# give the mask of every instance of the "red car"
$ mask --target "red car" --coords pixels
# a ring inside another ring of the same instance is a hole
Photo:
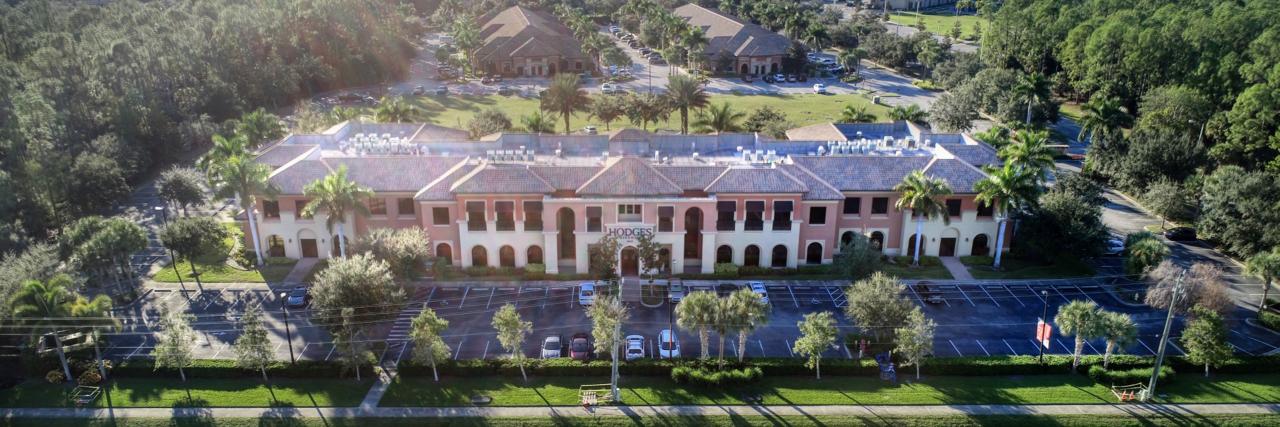
[[[569,346],[570,352],[570,357],[575,360],[587,360],[590,358],[591,348],[589,341],[588,335],[584,333],[579,333],[572,336]]]

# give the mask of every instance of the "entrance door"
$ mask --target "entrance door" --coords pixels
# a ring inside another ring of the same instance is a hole
[[[955,256],[956,242],[956,238],[942,238],[940,244],[939,252],[939,256],[946,257],[950,257]]]
[[[316,239],[300,239],[300,243],[302,252],[302,257],[307,258],[318,258],[318,250],[317,243]]]
[[[638,253],[636,249],[632,247],[629,247],[622,250],[621,255],[621,262],[620,260],[622,276],[638,276]]]

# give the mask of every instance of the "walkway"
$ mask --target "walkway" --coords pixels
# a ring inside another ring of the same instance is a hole
[[[284,280],[284,283],[301,283],[314,268],[319,261],[319,258],[301,258],[298,261]]]
[[[492,417],[570,417],[615,416],[639,417],[672,416],[943,416],[970,415],[1098,415],[1179,418],[1211,414],[1237,414],[1241,415],[1280,414],[1280,404],[1096,404],[1092,405],[936,405],[790,406],[608,406],[587,409],[577,406],[535,407],[436,407],[372,408],[352,407],[296,408],[292,407],[270,408],[125,408],[103,409],[37,408],[0,409],[0,419],[23,417],[46,418],[168,418],[172,417],[231,418],[285,417],[302,418],[365,417],[388,418]]]
[[[975,279],[970,273],[965,265],[961,262],[959,257],[940,257],[941,262],[948,270],[955,280],[960,281],[974,281]]]

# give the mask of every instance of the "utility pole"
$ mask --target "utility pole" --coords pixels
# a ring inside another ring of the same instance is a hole
[[[1173,319],[1174,319],[1174,310],[1183,290],[1183,285],[1186,271],[1184,269],[1177,277],[1171,297],[1163,330],[1159,344],[1152,375],[1150,379],[1148,387],[1145,393],[1140,399],[1144,402],[1148,402],[1155,393],[1158,378],[1162,365]]]
[[[1041,316],[1040,320],[1043,324],[1048,325],[1047,314],[1048,306],[1047,302],[1049,297],[1047,290],[1042,290],[1041,293],[1043,304],[1042,316]],[[1045,346],[1042,342],[1039,346],[1039,363],[1043,365],[1043,358],[1045,351]],[[1037,341],[1039,338],[1039,329],[1037,329]]]

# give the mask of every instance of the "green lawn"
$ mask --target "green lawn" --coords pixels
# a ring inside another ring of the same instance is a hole
[[[1006,256],[1002,259],[1002,270],[993,270],[991,257],[961,257],[961,261],[966,265],[971,275],[976,279],[1012,280],[1017,279],[1049,279],[1092,276],[1095,272],[1093,268],[1079,260],[1063,259],[1049,265],[1017,259]]]
[[[772,106],[784,113],[795,126],[800,126],[837,120],[846,104],[863,107],[880,120],[887,120],[888,108],[874,104],[864,95],[823,95],[809,94],[787,95],[710,95],[710,102],[716,104],[727,102],[736,110],[748,113],[766,105]],[[489,95],[485,96],[469,96],[451,95],[447,97],[426,96],[411,98],[411,102],[428,112],[431,122],[444,126],[465,129],[469,121],[477,112],[490,108],[497,108],[506,114],[518,129],[521,125],[520,117],[536,112],[539,107],[539,100],[512,96]],[[589,124],[597,125],[601,132],[605,131],[604,123],[594,119],[589,120],[586,114],[578,113],[571,118],[571,128],[578,131]],[[678,112],[671,116],[667,122],[659,123],[658,128],[669,130],[679,130],[679,116]],[[634,127],[625,118],[611,123],[611,128]],[[563,131],[563,120],[556,116],[557,130]],[[650,124],[651,131],[655,125]]]
[[[676,385],[664,377],[624,377],[622,381],[623,403],[635,405],[743,404],[741,397],[747,393],[758,394],[766,405],[802,404],[816,405],[993,404],[1031,404],[1114,403],[1116,399],[1106,386],[1098,385],[1084,375],[1051,375],[992,377],[932,377],[918,383],[910,383],[908,370],[900,373],[903,384],[895,387],[873,377],[829,377],[819,381],[809,377],[767,377],[756,385],[726,389],[709,389]],[[401,378],[390,387],[380,406],[447,406],[468,404],[471,396],[479,394],[493,397],[493,406],[533,406],[578,404],[578,385],[607,383],[607,378],[549,377],[532,379],[526,386],[517,379],[494,377],[472,378],[447,378],[438,384],[427,378]],[[1222,375],[1207,380],[1197,375],[1179,376],[1175,381],[1160,388],[1167,401],[1181,403],[1280,402],[1280,374]]]
[[[200,275],[201,281],[207,283],[231,283],[235,282],[254,283],[276,282],[283,281],[296,263],[296,260],[274,259],[259,269],[241,269],[224,263],[212,265],[197,263],[196,268]],[[174,268],[171,264],[158,272],[152,279],[158,282],[178,283],[178,274],[174,272]],[[177,265],[183,281],[189,283],[195,283],[191,275],[191,268],[189,261],[181,261]]]
[[[916,267],[887,263],[883,263],[881,270],[883,273],[897,277],[901,279],[924,279],[949,280],[954,278],[944,265],[927,265]]]
[[[926,30],[937,35],[951,35],[956,22],[960,23],[962,32],[961,38],[965,40],[972,40],[975,32],[975,26],[983,20],[975,15],[955,15],[949,11],[923,12],[919,14],[907,11],[891,12],[890,21],[902,25],[915,27],[920,18],[923,18]]]
[[[288,406],[302,407],[323,406],[354,406],[359,404],[371,385],[371,381],[357,382],[347,379],[273,379],[269,387],[256,378],[206,379],[190,379],[184,383],[176,377],[155,377],[151,378],[125,378],[114,380],[97,401],[96,406],[105,407],[109,404],[118,407],[245,407]],[[30,381],[11,389],[0,391],[0,407],[50,407],[71,406],[66,397],[71,388],[61,385],[52,385],[42,381]]]

